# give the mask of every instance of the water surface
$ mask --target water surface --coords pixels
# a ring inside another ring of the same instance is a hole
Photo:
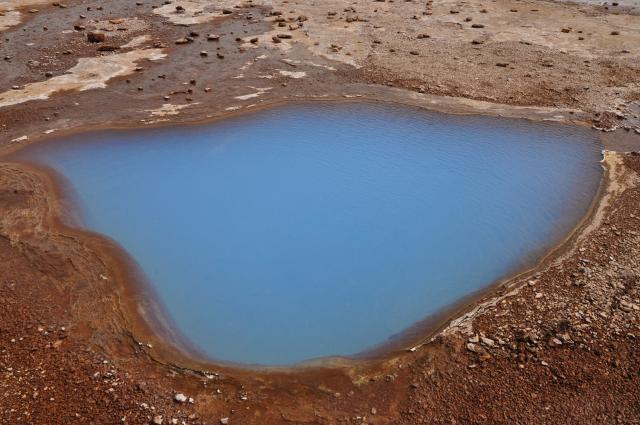
[[[600,182],[600,146],[593,132],[572,126],[507,119],[437,114],[415,108],[367,103],[322,103],[282,106],[203,126],[99,132],[31,146],[22,156],[54,168],[70,182],[82,226],[115,239],[141,267],[181,334],[213,359],[251,364],[284,365],[328,355],[352,355],[382,343],[417,322],[536,260],[552,245],[565,237],[587,211]]]

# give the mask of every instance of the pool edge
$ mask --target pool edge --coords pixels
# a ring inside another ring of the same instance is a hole
[[[536,273],[569,251],[591,221],[601,202],[609,183],[609,171],[602,160],[604,170],[600,177],[599,186],[585,215],[567,235],[547,250],[545,255],[533,265],[488,285],[483,289],[468,295],[452,305],[432,315],[402,332],[392,341],[384,342],[375,347],[349,357],[324,357],[287,366],[273,366],[251,365],[211,360],[180,335],[154,294],[153,286],[146,281],[134,260],[115,242],[104,236],[85,230],[72,227],[67,216],[69,209],[65,207],[69,200],[63,181],[57,172],[35,164],[16,160],[17,150],[0,156],[3,162],[8,160],[25,171],[37,175],[47,189],[45,204],[55,207],[46,211],[49,230],[79,240],[101,254],[100,259],[107,265],[119,287],[119,302],[123,304],[131,335],[136,344],[150,344],[153,348],[153,357],[158,361],[191,370],[207,370],[213,367],[241,371],[280,371],[289,372],[309,368],[354,368],[395,359],[427,343],[446,329],[452,321],[465,316],[467,312],[496,297],[503,288],[509,288],[509,284],[527,275]],[[152,299],[145,309],[138,301],[147,298]],[[264,106],[268,108],[281,104],[285,101]],[[54,138],[65,136],[57,133]],[[349,102],[355,99],[340,99]],[[32,145],[21,145],[21,149]],[[257,111],[253,109],[242,113]],[[230,117],[225,114],[221,119]],[[172,122],[171,126],[180,125]],[[366,101],[370,99],[356,99]]]

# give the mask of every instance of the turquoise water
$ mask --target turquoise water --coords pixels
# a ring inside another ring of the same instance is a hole
[[[329,355],[353,355],[385,342],[417,322],[539,258],[546,249],[566,236],[587,211],[600,180],[600,145],[593,131],[571,126],[485,117],[444,115],[413,108],[370,103],[319,103],[282,106],[202,126],[96,132],[28,147],[22,157],[51,166],[69,181],[83,226],[116,240],[140,266],[178,330],[197,348],[213,359],[249,364],[284,365]]]

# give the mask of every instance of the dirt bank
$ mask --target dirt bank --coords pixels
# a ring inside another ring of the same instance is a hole
[[[0,390],[0,424],[131,423],[328,424],[505,423],[640,423],[640,358],[636,338],[640,337],[640,235],[640,156],[611,152],[604,155],[607,174],[602,200],[588,223],[565,250],[531,275],[519,277],[480,300],[423,346],[378,360],[289,371],[250,371],[201,363],[177,351],[140,319],[143,302],[130,290],[131,270],[122,267],[122,253],[102,238],[60,226],[61,200],[43,172],[5,161],[0,162]],[[609,130],[604,146],[621,151],[639,150],[640,18],[629,10],[527,1],[409,2],[249,2],[189,0],[162,5],[143,2],[0,3],[13,23],[0,27],[0,150],[4,154],[54,134],[108,126],[135,126],[200,121],[292,99],[365,98],[390,100],[459,113],[481,113],[575,122]],[[89,42],[88,32],[104,34],[104,41]]]

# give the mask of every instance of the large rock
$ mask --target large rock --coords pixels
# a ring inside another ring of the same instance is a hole
[[[106,35],[104,34],[105,33],[92,31],[87,33],[87,38],[89,42],[95,43],[104,42],[106,39]]]

